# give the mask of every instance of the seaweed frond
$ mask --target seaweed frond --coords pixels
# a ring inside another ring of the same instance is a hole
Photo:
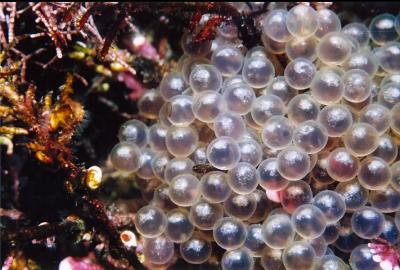
[[[0,128],[0,134],[4,136],[13,137],[17,135],[28,135],[30,141],[26,143],[27,148],[31,150],[38,161],[48,164],[55,164],[57,167],[69,170],[72,178],[76,176],[79,170],[73,161],[74,157],[70,145],[75,129],[83,120],[85,112],[83,107],[79,102],[75,101],[70,97],[73,92],[72,86],[73,78],[72,74],[68,73],[65,84],[61,88],[59,95],[54,99],[51,91],[38,101],[35,95],[36,89],[34,85],[29,85],[24,93],[20,95],[16,86],[12,82],[4,80],[0,83],[0,96],[8,101],[8,106],[2,106],[0,118],[3,124]]]

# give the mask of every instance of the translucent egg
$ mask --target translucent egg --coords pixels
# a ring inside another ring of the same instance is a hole
[[[260,263],[265,270],[285,270],[285,268],[282,261],[282,256],[283,250],[279,249],[274,249],[268,247],[268,246],[263,249],[263,250]]]
[[[285,106],[283,102],[280,98],[276,96],[271,94],[266,94],[268,95],[263,95],[257,98],[254,103],[251,109],[251,115],[253,120],[259,125],[264,125],[267,121],[269,119],[273,116],[276,115],[283,115],[285,112]]]
[[[292,181],[301,179],[307,175],[310,169],[310,159],[308,155],[305,151],[298,147],[294,146],[289,146],[281,151],[277,156],[278,162],[278,171],[282,176],[288,180]]]
[[[249,193],[251,194],[244,195],[232,193],[230,197],[226,200],[224,201],[223,206],[225,213],[230,216],[237,218],[241,220],[246,220],[250,218],[252,216],[256,209],[257,203],[255,198],[253,194]]]
[[[344,144],[349,151],[351,153],[356,156],[365,156],[370,154],[377,149],[378,145],[379,134],[374,127],[366,123],[356,123],[350,128],[348,132],[344,135],[343,140]]]
[[[313,204],[321,210],[325,214],[327,224],[334,224],[340,220],[344,215],[346,211],[346,205],[344,200],[342,196],[338,193],[334,191],[329,190],[325,190],[320,192],[314,197]]]
[[[156,237],[161,235],[165,230],[167,226],[167,218],[163,211],[156,207],[147,205],[143,207],[138,210],[135,216],[135,220],[134,221],[136,229],[142,236],[150,238]]]
[[[256,46],[248,50],[245,56],[246,60],[247,59],[255,57],[261,57],[268,58],[268,54],[266,48],[262,46]],[[243,80],[243,77],[242,78]]]
[[[270,95],[268,94],[274,95],[280,98],[286,106],[288,104],[290,100],[298,94],[298,90],[295,89],[289,86],[286,81],[284,76],[276,76],[272,81],[267,87],[266,90],[266,95]]]
[[[189,219],[187,211],[183,209],[175,209],[167,212],[167,224],[165,232],[165,236],[175,243],[181,243],[186,241],[192,236],[194,229],[193,225]]]
[[[274,9],[270,11],[269,11],[265,17],[264,18],[262,24],[262,29],[263,33],[269,37],[271,39],[278,42],[285,42],[289,41],[292,37],[288,30],[286,25],[286,21],[288,13],[286,10],[282,9]]]
[[[391,112],[391,121],[390,126],[393,132],[397,134],[398,135],[400,135],[400,103],[399,103],[392,107]]]
[[[351,224],[353,232],[360,237],[364,239],[373,239],[379,236],[383,232],[384,228],[384,220],[385,222],[384,216],[378,209],[371,207],[366,206],[362,208],[355,211],[352,216],[351,220]]]
[[[162,106],[164,102],[164,100],[160,93],[160,91],[153,89],[149,89],[151,90],[146,90],[141,96],[139,99],[138,104],[138,108],[140,115],[141,115],[149,119],[157,119],[158,117],[159,111]]]
[[[272,216],[278,214],[282,214],[287,215],[290,213],[287,210],[282,207],[280,207],[272,209],[268,215],[268,216]]]
[[[243,115],[249,112],[256,98],[255,94],[253,89],[247,85],[243,83],[241,84],[237,83],[225,89],[223,93],[223,97],[226,103],[228,109],[233,112]]]
[[[335,180],[331,177],[329,175],[326,170],[326,167],[319,164],[318,163],[321,162],[325,163],[326,162],[326,158],[325,157],[317,156],[318,160],[317,159],[317,164],[315,165],[310,174],[313,180],[320,184],[325,185],[335,182]],[[323,154],[330,154],[327,152]]]
[[[325,8],[317,10],[319,25],[317,30],[315,34],[316,37],[320,39],[327,34],[332,32],[336,32],[340,31],[341,27],[341,22],[339,18],[335,12],[329,9]]]
[[[398,230],[400,230],[400,211],[397,211],[395,215],[395,223]]]
[[[153,197],[151,203],[151,205],[164,210],[169,210],[173,209],[177,207],[170,199],[168,192],[169,188],[169,184],[162,184],[160,185],[154,189]]]
[[[327,250],[327,247],[328,245],[325,240],[323,236],[322,235],[318,237],[313,239],[306,240],[313,248],[315,252],[316,256],[316,257],[320,257],[324,256]]]
[[[193,69],[199,65],[206,64],[211,64],[211,61],[206,58],[198,57],[186,57],[182,62],[182,67],[181,69],[185,82],[189,84],[190,77],[190,73],[191,73]]]
[[[352,51],[352,45],[349,39],[345,34],[338,32],[331,32],[323,37],[318,44],[316,49],[318,58],[322,62],[327,65],[341,65],[349,58]]]
[[[321,258],[321,259],[317,261],[317,262],[314,268],[316,270],[344,270],[348,269],[346,263],[340,258],[334,255],[326,255],[322,257]]]
[[[185,157],[190,155],[197,147],[199,139],[198,132],[193,128],[189,126],[185,127],[180,127],[172,126],[168,128],[166,139],[166,146],[169,152],[173,155],[177,157]]]
[[[360,50],[361,47],[359,43],[354,37],[348,36],[347,37],[351,45],[351,53],[354,53]]]
[[[184,62],[185,61],[191,58],[193,58],[186,54],[182,54],[179,58],[176,64],[177,64],[175,68],[173,69],[179,72],[182,71],[182,67]]]
[[[283,189],[284,188],[289,184],[288,180],[281,176],[278,171],[278,162],[277,158],[269,158],[261,162],[257,169],[259,173],[259,183],[262,188],[266,190],[278,191]]]
[[[220,114],[225,106],[225,102],[221,94],[217,92],[213,91],[204,91],[194,96],[192,108],[194,116],[202,122],[209,123],[213,122],[216,117]]]
[[[168,262],[173,258],[174,254],[174,246],[173,242],[168,239],[164,236],[159,236],[155,238],[149,238],[144,240],[143,250],[143,254],[148,261],[152,263],[157,265],[169,263]]]
[[[190,85],[194,92],[198,93],[204,91],[218,91],[222,86],[222,76],[220,72],[217,68],[212,65],[201,64],[196,66],[192,71],[189,78]]]
[[[207,164],[208,162],[206,154],[206,147],[204,146],[199,146],[192,154],[190,157],[190,158],[194,163],[196,165],[203,164]]]
[[[270,215],[264,222],[262,226],[262,234],[264,241],[269,248],[279,249],[283,249],[290,245],[294,240],[295,233],[293,225],[289,215],[283,214],[276,214],[274,215]]]
[[[174,96],[182,94],[186,89],[187,85],[181,73],[175,72],[170,72],[164,76],[161,82],[159,87],[160,89],[160,93],[164,99],[168,101],[169,100]]]
[[[224,89],[226,89],[231,86],[238,83],[245,83],[241,74],[240,74],[230,77],[226,78],[223,83],[223,85],[220,92],[223,93]]]
[[[244,162],[239,162],[235,167],[228,171],[227,175],[228,183],[232,190],[237,193],[245,195],[250,193],[254,191],[258,185],[259,173],[256,168],[252,165],[248,163]]]
[[[395,24],[395,28],[399,36],[400,36],[400,15],[397,15],[396,17]]]
[[[364,24],[356,22],[354,22],[348,24],[342,28],[342,33],[349,37],[356,39],[361,47],[365,47],[369,42],[370,35],[369,30]]]
[[[221,247],[228,250],[232,250],[237,248],[241,246],[245,242],[247,234],[246,228],[243,222],[236,218],[232,217],[224,217],[219,220],[214,226],[213,231],[213,235],[216,243]]]
[[[244,140],[250,139],[255,140],[258,144],[259,142],[259,136],[258,131],[257,129],[249,128],[248,128],[242,137],[242,140]]]
[[[398,42],[391,42],[387,43],[377,50],[376,55],[379,64],[382,69],[387,72],[392,73],[399,73],[400,71],[400,43]]]
[[[315,154],[310,154],[310,170],[313,170],[316,165],[317,165],[318,159],[318,155],[317,153]]]
[[[166,111],[168,120],[174,125],[177,126],[186,126],[193,122],[195,118],[192,109],[193,99],[191,96],[187,95],[177,95],[173,97],[172,97],[167,105]]]
[[[285,47],[286,53],[289,59],[293,61],[297,58],[304,58],[309,60],[313,62],[317,58],[316,51],[316,47],[318,43],[318,40],[314,37],[307,37],[309,38],[302,39],[294,38],[291,40],[287,42]]]
[[[139,167],[137,171],[136,170],[136,175],[144,179],[150,179],[154,177],[154,174],[152,168],[152,162],[155,156],[155,154],[151,149],[147,148],[143,149],[141,149],[141,152],[139,158]]]
[[[311,91],[311,95],[315,98],[315,100],[324,105],[331,105],[340,101],[343,96],[344,92],[344,85],[340,75],[336,73],[333,69],[327,68],[317,72],[310,86]]]
[[[369,25],[370,36],[373,42],[374,42],[379,45],[382,45],[388,42],[394,41],[398,39],[398,35],[395,28],[395,23],[396,17],[391,14],[387,13],[383,13],[376,16],[372,19]]]
[[[171,182],[174,177],[178,175],[185,174],[191,174],[193,173],[192,169],[194,165],[194,162],[188,158],[174,158],[167,164],[164,170],[164,180],[167,182]]]
[[[201,42],[194,42],[195,37],[194,36],[194,35],[189,33],[185,33],[182,37],[181,42],[181,46],[184,52],[190,56],[199,57],[207,55],[210,52],[212,44],[210,40],[206,40]]]
[[[380,84],[380,88],[383,88],[384,85],[391,83],[395,83],[400,84],[400,73],[395,73],[393,74],[388,74],[381,80]]]
[[[283,263],[287,270],[309,270],[313,269],[316,259],[315,251],[311,245],[305,241],[297,241],[294,242],[284,250],[282,257]]]
[[[320,112],[320,106],[310,95],[306,94],[299,94],[290,101],[288,105],[287,114],[290,121],[296,125],[307,120],[316,120]]]
[[[344,94],[343,96],[346,100],[354,103],[358,103],[364,101],[371,95],[372,87],[372,82],[370,77],[368,73],[363,70],[357,69],[353,69],[355,70],[350,70],[345,73],[343,77],[344,90]]]
[[[149,134],[148,127],[142,122],[138,120],[134,119],[128,121],[121,125],[121,126],[118,133],[118,137],[121,143],[122,142],[128,142],[136,144],[139,148],[141,148],[145,146],[148,142],[149,138]]]
[[[169,127],[173,124],[168,120],[167,115],[167,110],[168,104],[166,103],[164,103],[161,108],[159,112],[159,123],[164,126],[167,127]]]
[[[197,202],[200,197],[200,188],[198,179],[194,176],[190,174],[182,174],[173,178],[170,183],[169,194],[172,201],[177,205],[185,207],[190,206]]]
[[[273,55],[277,55],[284,54],[285,52],[285,50],[286,42],[281,42],[275,41],[268,37],[266,34],[262,33],[261,34],[261,40],[264,47],[267,52],[273,54]]]
[[[378,190],[384,188],[389,182],[391,177],[391,173],[390,168],[387,162],[382,159],[378,157],[368,157],[361,162],[358,174],[358,179],[361,185],[370,190]]]
[[[311,203],[313,196],[312,191],[310,187],[306,182],[301,180],[297,181],[291,181],[284,189],[279,192],[279,198],[283,208],[287,213],[293,213],[300,205]]]
[[[383,213],[393,213],[399,210],[400,210],[400,192],[396,190],[392,187],[389,185],[384,188],[385,189],[371,191],[369,198],[370,203],[372,207],[374,207]]]
[[[218,36],[217,36],[211,40],[212,44],[212,45],[210,54],[209,54],[206,56],[210,58],[212,55],[212,53],[221,47],[227,45],[232,45],[231,41],[228,40]],[[240,48],[239,45],[238,47]]]
[[[347,99],[342,99],[341,103],[346,106],[347,106],[350,111],[352,112],[354,121],[355,123],[356,119],[356,118],[365,107],[372,103],[372,96],[370,96],[364,101],[359,103],[355,103],[345,100]]]
[[[241,69],[243,64],[244,58],[240,50],[232,45],[228,44],[219,47],[214,51],[211,57],[211,61],[216,68],[220,71],[223,76],[231,76],[237,74]]]
[[[231,189],[227,182],[227,177],[225,173],[217,171],[212,171],[208,173],[201,177],[200,185],[201,193],[204,198],[209,201],[213,203],[219,203],[225,201],[229,197],[231,193]]]
[[[181,257],[186,261],[191,264],[202,264],[206,262],[210,257],[212,252],[212,247],[211,243],[199,235],[195,235],[185,242],[180,244],[179,248]]]
[[[356,179],[351,181],[343,183],[339,183],[336,188],[335,191],[339,193],[344,199],[346,206],[347,211],[353,211],[359,209],[365,205],[367,205],[366,204],[368,200],[368,192],[364,187],[360,185],[359,181]]]
[[[219,204],[215,204],[209,203],[205,201],[201,201],[191,206],[190,211],[190,215],[189,217],[194,226],[201,230],[212,230],[217,221],[223,217],[223,207]]]
[[[237,38],[238,36],[238,29],[235,23],[231,20],[225,20],[227,21],[223,21],[216,29],[216,31],[217,35],[225,39],[231,40]]]
[[[152,150],[156,152],[162,152],[167,150],[166,145],[166,141],[165,143],[167,132],[167,128],[160,124],[161,123],[157,123],[153,125],[152,125],[149,130],[149,144]]]
[[[337,224],[332,224],[330,225],[328,224],[323,234],[322,233],[322,238],[323,236],[325,240],[328,245],[333,243],[337,240],[339,235],[338,236],[338,231]]]
[[[328,140],[327,132],[325,128],[315,120],[309,120],[299,124],[296,128],[293,133],[293,141],[295,145],[301,148],[309,154],[317,153],[323,149],[326,145]]]
[[[362,112],[361,113],[359,120],[361,122],[367,123],[373,126],[381,136],[389,127],[390,123],[390,111],[384,106],[379,104],[373,103],[364,108]]]
[[[268,198],[265,191],[259,190],[261,189],[256,189],[252,194],[254,195],[256,202],[256,208],[254,212],[250,218],[249,217],[248,222],[253,223],[258,223],[265,220],[266,217],[269,213],[272,207],[274,207],[274,206]]]
[[[349,58],[345,64],[345,68],[349,70],[350,69],[360,69],[366,72],[371,76],[375,75],[379,67],[378,62],[375,56],[372,52],[367,49],[362,49],[364,50],[361,50],[351,54]]]
[[[363,238],[358,237],[355,233],[354,234],[351,228],[351,221],[350,221],[344,227],[342,223],[339,230],[339,235],[338,239],[334,242],[334,247],[338,250],[345,253],[349,253],[353,250],[359,245],[365,242]]]
[[[384,230],[380,236],[382,238],[387,241],[391,244],[394,245],[398,243],[400,239],[400,233],[396,226],[394,219],[391,216],[385,215]]]
[[[247,227],[247,236],[244,245],[244,247],[248,248],[251,252],[254,258],[255,257],[261,257],[261,254],[265,245],[262,235],[262,226],[259,224],[253,224]]]
[[[272,116],[264,125],[261,131],[261,137],[264,144],[270,148],[278,150],[285,148],[291,143],[293,136],[293,126],[289,123],[288,119],[282,116]]]
[[[393,163],[390,168],[391,170],[391,177],[390,182],[393,187],[394,188],[398,191],[400,191],[400,161],[396,161],[398,162]]]
[[[396,158],[398,154],[398,146],[395,141],[390,135],[384,134],[379,138],[378,147],[372,154],[374,156],[380,157],[384,160],[389,164],[391,164]]]
[[[311,36],[318,30],[319,24],[319,17],[317,12],[311,7],[303,4],[299,4],[290,9],[287,15],[286,22],[287,28],[290,33],[294,36],[299,38],[303,37],[304,38]]]
[[[273,65],[270,60],[265,57],[256,56],[246,59],[243,66],[242,73],[243,80],[250,86],[254,88],[262,88],[267,86],[271,81],[275,75],[275,69]]]
[[[239,142],[240,155],[241,157],[240,161],[242,162],[246,162],[253,165],[254,166],[256,166],[261,162],[262,158],[262,150],[260,144],[256,141],[254,139],[248,138],[249,139],[244,139]]]
[[[378,102],[389,109],[393,108],[396,104],[400,103],[400,83],[388,83],[388,84],[383,85],[378,94]]]
[[[240,157],[240,150],[237,142],[233,138],[225,136],[221,136],[211,141],[207,148],[207,157],[211,165],[219,169],[224,170],[228,170],[234,167],[239,163]]]
[[[380,267],[380,263],[373,259],[375,255],[367,244],[357,246],[354,250],[352,250],[349,261],[350,264],[352,269],[357,270],[376,270],[383,269]]]
[[[319,114],[318,121],[321,125],[325,127],[326,130],[329,137],[340,137],[346,133],[351,127],[353,123],[352,115],[350,111],[346,106],[337,104],[333,105],[329,105],[323,108]]]
[[[285,67],[284,74],[286,81],[288,85],[295,89],[302,90],[309,88],[314,77],[316,73],[316,68],[313,63],[309,60],[305,58],[296,58]]]
[[[226,251],[221,260],[221,264],[222,270],[252,270],[254,265],[254,259],[249,249],[243,247],[238,249]]]
[[[215,118],[213,125],[213,129],[217,137],[226,136],[236,139],[238,139],[242,137],[246,129],[244,121],[241,117],[241,116],[236,113],[230,112],[224,112],[219,115],[219,116]]]
[[[130,172],[134,172],[139,168],[140,162],[140,150],[135,144],[128,142],[121,142],[116,144],[111,151],[110,155],[110,159],[112,164],[114,168],[120,171]]]
[[[360,164],[359,160],[348,151],[344,148],[337,148],[329,154],[327,162],[327,167],[326,169],[330,177],[334,179],[339,182],[344,182],[348,181],[352,179],[357,175]]]
[[[324,213],[317,207],[311,204],[306,204],[298,207],[293,213],[291,218],[292,220],[293,226],[296,232],[302,237],[306,239],[314,239],[322,235],[326,227],[326,219]]]

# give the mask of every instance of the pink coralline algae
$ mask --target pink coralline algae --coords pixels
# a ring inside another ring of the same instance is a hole
[[[59,270],[105,270],[104,268],[95,262],[89,257],[78,258],[74,257],[67,257],[61,261],[59,265]]]

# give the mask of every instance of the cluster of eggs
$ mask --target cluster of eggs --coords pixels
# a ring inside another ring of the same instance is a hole
[[[217,246],[226,250],[220,262],[223,270],[252,270],[255,261],[265,269],[347,269],[346,263],[333,252],[351,253],[349,263],[354,270],[379,269],[382,265],[366,242],[379,237],[392,244],[400,243],[400,163],[397,156],[400,137],[400,70],[399,15],[382,14],[373,18],[368,27],[361,23],[350,23],[342,27],[339,18],[333,11],[324,8],[317,10],[300,3],[289,10],[278,8],[270,10],[262,20],[262,45],[246,51],[234,42],[237,32],[232,24],[218,27],[218,38],[212,42],[194,43],[192,34],[184,35],[182,39],[183,55],[176,69],[165,75],[158,89],[146,91],[138,103],[140,114],[155,123],[149,127],[139,120],[130,120],[121,126],[118,143],[109,155],[115,169],[161,184],[154,190],[154,198],[136,213],[135,222],[136,231],[144,238],[143,252],[146,260],[155,265],[167,265],[176,253],[184,260],[192,264],[201,264],[208,260]],[[279,77],[277,67],[286,60],[284,70]],[[193,168],[209,168],[206,173]],[[180,250],[175,252],[175,243]]]

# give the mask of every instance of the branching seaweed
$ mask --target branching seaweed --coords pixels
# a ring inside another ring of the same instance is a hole
[[[60,91],[59,100],[54,103],[51,90],[39,103],[36,99],[35,95],[36,89],[34,85],[29,85],[25,93],[20,95],[13,82],[5,81],[0,84],[0,96],[4,97],[8,102],[10,106],[5,106],[3,110],[2,121],[4,126],[0,127],[0,134],[11,136],[18,135],[29,135],[32,139],[26,144],[27,148],[31,150],[39,161],[50,165],[56,161],[58,166],[69,171],[72,178],[76,177],[78,173],[78,168],[73,161],[74,159],[70,144],[76,126],[83,120],[84,114],[83,106],[79,103],[71,99],[72,89],[72,75],[68,74],[66,82]],[[19,120],[23,123],[23,127],[14,126],[14,122]]]

